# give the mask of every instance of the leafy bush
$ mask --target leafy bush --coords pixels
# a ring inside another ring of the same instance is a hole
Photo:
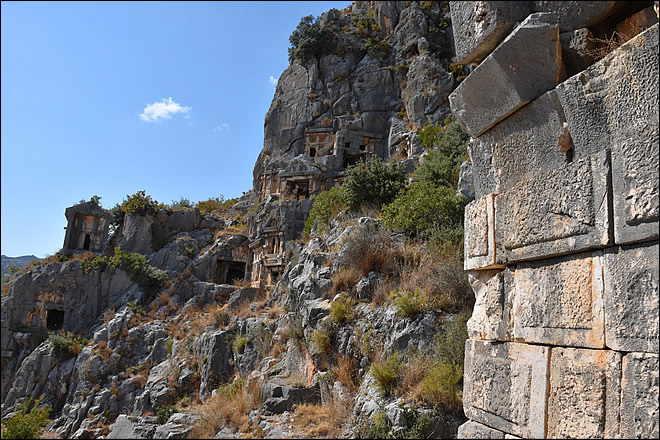
[[[145,256],[138,253],[130,253],[122,251],[119,247],[115,247],[113,256],[96,255],[91,261],[85,261],[81,262],[81,266],[85,274],[101,272],[107,269],[113,270],[118,268],[126,271],[130,279],[141,287],[148,297],[152,299],[158,291],[162,288],[169,277],[166,271],[163,271],[149,265]]]
[[[250,341],[248,337],[240,335],[236,335],[236,336],[233,340],[232,345],[233,351],[237,353],[242,353],[244,352],[247,345]]]
[[[460,400],[457,398],[458,384],[462,378],[462,371],[458,371],[449,364],[443,361],[437,361],[427,372],[426,376],[421,383],[421,393],[420,398],[424,401],[432,405],[439,407],[460,407]]]
[[[367,276],[370,271],[375,271],[383,273],[391,272],[394,268],[394,260],[393,255],[394,251],[389,234],[377,225],[373,224],[361,225],[355,232],[350,235],[347,245],[343,250],[341,258],[339,262],[340,267],[348,269],[348,277],[355,276],[354,271],[358,270],[363,276]]]
[[[420,140],[423,146],[431,146],[435,148],[429,152],[417,169],[413,176],[413,181],[424,182],[435,186],[442,185],[456,188],[461,162],[467,158],[467,147],[470,137],[460,124],[446,120],[446,124],[442,127],[434,126],[428,122],[420,132]]]
[[[232,199],[225,201],[223,196],[218,197],[213,197],[206,200],[197,202],[196,206],[200,211],[200,215],[209,214],[216,210],[223,208],[236,202],[237,199]]]
[[[386,164],[377,158],[368,161],[362,160],[356,164],[348,167],[346,178],[343,183],[344,200],[349,210],[355,212],[364,207],[372,206],[379,209],[383,206],[392,202],[400,191],[406,185],[407,179],[403,166],[400,162],[393,160]]]
[[[50,343],[58,355],[66,359],[77,356],[83,347],[87,344],[88,340],[83,337],[75,337],[69,333],[65,336],[61,336],[56,334],[49,334]]]
[[[174,210],[178,210],[187,208],[191,208],[194,206],[193,205],[189,199],[182,196],[177,202],[173,200],[169,207],[170,209]]]
[[[342,187],[335,187],[327,191],[324,191],[317,195],[312,197],[315,200],[304,227],[303,236],[308,237],[315,226],[320,231],[324,231],[327,227],[332,219],[338,215],[345,207]]]
[[[136,214],[140,215],[155,214],[160,209],[166,206],[154,200],[143,190],[137,192],[133,195],[127,197],[120,206],[120,209],[126,214]]]
[[[355,300],[345,294],[341,294],[338,298],[333,301],[330,306],[330,311],[329,313],[332,320],[339,325],[350,322],[354,319],[353,310],[356,304]]]
[[[315,349],[319,352],[324,353],[328,353],[332,348],[332,333],[329,327],[321,327],[314,332],[312,336],[312,343]]]
[[[159,424],[165,424],[172,414],[177,412],[176,406],[172,405],[163,405],[158,408],[156,412],[157,420]]]
[[[334,34],[332,29],[327,26],[321,26],[319,18],[311,15],[302,18],[296,29],[292,33],[289,38],[291,46],[288,50],[289,56],[289,62],[291,63],[295,60],[305,63],[313,57],[319,57],[332,52],[334,48]]]
[[[372,363],[370,370],[371,375],[375,378],[381,393],[384,396],[388,395],[395,389],[402,366],[402,362],[399,354],[396,352],[387,359]]]
[[[416,288],[414,291],[408,290],[398,292],[392,302],[398,308],[397,315],[403,317],[412,317],[418,313],[430,310],[431,306],[430,300],[427,294],[421,288]]]
[[[39,438],[43,430],[43,426],[49,422],[48,415],[50,411],[50,405],[46,405],[40,406],[44,396],[40,396],[32,406],[32,399],[31,397],[22,404],[18,405],[13,417],[7,420],[2,420],[1,425],[1,435],[2,439],[22,439]]]
[[[413,182],[406,191],[401,192],[397,198],[383,208],[382,215],[384,224],[392,230],[405,233],[410,236],[415,236],[428,233],[434,228],[438,227],[447,228],[456,228],[462,226],[464,209],[464,196],[455,196],[455,191],[449,188],[434,186],[426,182]]]

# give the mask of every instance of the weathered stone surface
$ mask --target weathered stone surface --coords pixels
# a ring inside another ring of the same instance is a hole
[[[480,62],[490,54],[505,37],[509,34],[516,24],[526,18],[532,11],[528,2],[480,1],[451,1],[450,9],[456,52],[456,58],[460,64],[476,64]]]
[[[608,193],[609,154],[605,151],[570,164],[564,168],[544,173],[526,181],[521,182],[495,199],[495,240],[498,248],[496,256],[499,263],[508,263],[575,252],[592,248],[604,247],[611,242],[609,234]]]
[[[519,182],[530,178],[543,172],[564,167],[567,162],[567,154],[559,151],[558,142],[565,119],[556,93],[551,90],[502,121],[477,138],[472,140],[469,145],[469,153],[473,164],[473,168],[480,184],[476,186],[477,198],[489,193],[502,193]]]
[[[616,25],[616,31],[625,36],[624,38],[631,38],[644,31],[658,22],[658,18],[652,6],[651,6],[632,15]]]
[[[626,43],[603,59],[582,72],[564,81],[556,89],[568,122],[574,149],[576,154],[591,154],[613,146],[634,136],[636,132],[646,133],[652,139],[654,134],[657,143],[658,133],[658,75],[658,24]]]
[[[464,270],[501,268],[504,266],[497,263],[497,253],[495,238],[495,219],[494,206],[495,194],[490,194],[468,204],[465,209],[464,228],[465,232],[464,249],[465,258],[464,263]]]
[[[553,348],[550,363],[550,386],[548,400],[548,421],[547,438],[614,438],[618,431],[621,366],[621,354],[613,351],[566,348]]]
[[[457,118],[466,128],[472,137],[476,137],[518,109],[554,87],[560,82],[563,71],[558,26],[550,20],[549,14],[540,13],[531,15],[504,40],[452,93],[449,97],[451,108]],[[533,61],[528,59],[533,53]]]
[[[469,421],[459,427],[457,437],[459,439],[504,439],[505,433],[489,427],[477,422]]]
[[[125,217],[121,234],[120,248],[126,252],[134,252],[143,254],[147,254],[153,252],[153,225],[155,222],[154,216],[143,216],[135,214],[130,214]]]
[[[634,242],[658,239],[660,235],[659,229],[660,205],[660,177],[659,172],[660,140],[656,121],[655,126],[651,123],[633,134],[628,138],[617,143],[612,150],[612,175],[614,218],[614,235],[616,244],[625,244]],[[656,112],[658,106],[656,101]]]
[[[512,299],[512,307],[513,337],[515,341],[579,347],[605,348],[605,319],[603,299],[603,285],[601,261],[602,251],[585,254],[577,254],[550,260],[544,260],[518,264],[512,272],[507,284],[507,293]]]
[[[227,343],[227,337],[232,334],[227,331],[212,331],[202,335],[195,341],[194,352],[199,361],[201,369],[200,374],[201,381],[200,386],[200,398],[206,398],[217,385],[228,380],[232,371],[232,366],[230,362],[232,358],[231,351]]]
[[[621,388],[620,438],[659,438],[659,433],[659,370],[659,359],[657,354],[631,353],[623,356]]]
[[[586,27],[592,26],[604,20],[623,8],[626,2],[618,1],[532,1],[532,8],[534,12],[545,12],[550,13],[555,22],[559,23],[561,32],[564,32]]]
[[[456,196],[464,196],[467,204],[475,199],[475,189],[473,173],[473,168],[472,164],[465,160],[460,167]]]
[[[471,318],[467,322],[468,335],[471,339],[480,340],[510,341],[509,316],[510,306],[504,284],[504,272],[499,270],[483,270],[481,271],[470,271],[468,275],[470,284],[474,292],[476,299]]]
[[[590,66],[594,62],[592,54],[596,46],[592,33],[586,28],[582,28],[572,31],[560,33],[560,39],[562,50],[562,54],[563,60],[567,69],[567,74],[570,76],[580,72]]]
[[[659,246],[658,242],[635,247],[609,248],[604,253],[603,273],[605,290],[605,313],[607,346],[615,350],[626,351],[641,351],[658,353],[659,315],[659,267],[658,258]]]
[[[152,438],[156,430],[157,426],[156,424],[146,420],[142,417],[132,417],[122,414],[117,418],[112,430],[107,437],[109,439],[145,439]]]
[[[503,431],[524,437],[543,438],[545,433],[545,422],[547,379],[550,347],[512,343],[499,343],[467,340],[465,348],[464,390],[463,401],[465,414],[473,420]]]

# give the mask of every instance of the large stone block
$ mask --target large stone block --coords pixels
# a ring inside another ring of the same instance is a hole
[[[657,124],[649,124],[633,134],[628,138],[617,143],[612,150],[612,173],[614,220],[614,235],[616,244],[625,244],[634,242],[659,239],[660,196],[659,192],[660,177],[659,173],[660,141]],[[658,106],[656,101],[656,111]]]
[[[505,266],[496,263],[496,257],[495,234],[494,227],[495,223],[494,204],[494,194],[490,194],[468,204],[465,209],[464,228],[465,232],[464,249],[465,258],[464,263],[464,270],[501,268]]]
[[[505,432],[524,437],[543,438],[545,433],[546,396],[550,347],[512,343],[498,343],[467,340],[465,352],[464,389],[463,399],[465,415],[473,420]]]
[[[475,173],[480,183],[475,186],[477,198],[486,195],[482,191],[500,194],[522,181],[546,171],[564,167],[568,160],[567,153],[560,152],[558,141],[561,136],[565,119],[556,93],[551,90],[502,121],[480,136],[469,143],[469,151]]]
[[[622,1],[532,1],[532,8],[534,12],[546,12],[551,14],[553,19],[559,23],[561,33],[595,25],[603,21],[616,13],[625,7],[626,2]]]
[[[606,343],[609,348],[621,351],[640,351],[658,353],[659,336],[659,269],[658,256],[659,246],[657,242],[650,244],[607,249],[604,254],[603,271],[605,294]]]
[[[451,1],[450,9],[457,60],[462,64],[477,64],[487,57],[511,31],[515,25],[527,17],[531,12],[531,5],[526,1],[517,2],[495,1]]]
[[[658,397],[660,392],[659,381],[659,359],[657,354],[630,353],[623,357],[621,388],[620,438],[659,438],[659,401]]]
[[[512,304],[513,340],[518,341],[575,347],[605,348],[605,323],[603,299],[603,285],[601,261],[602,251],[585,254],[579,254],[548,260],[520,263],[511,271],[511,276],[507,278],[507,295],[511,298]]]
[[[608,212],[609,160],[609,152],[603,152],[574,162],[560,169],[544,173],[522,182],[495,198],[495,240],[497,248],[496,258],[498,263],[507,263],[561,255],[606,246],[611,242],[609,231],[610,224]]]
[[[470,271],[468,275],[469,281],[475,295],[476,299],[471,318],[467,322],[468,335],[472,339],[481,340],[510,341],[509,320],[510,304],[504,284],[504,271],[498,270],[482,270],[480,271]]]
[[[591,32],[586,28],[582,28],[572,31],[560,33],[560,40],[562,48],[562,56],[569,75],[578,73],[590,66],[594,60],[592,54],[596,46],[594,38]]]
[[[449,98],[452,111],[465,127],[472,137],[477,137],[498,122],[529,102],[535,99],[558,84],[564,72],[559,37],[559,29],[556,24],[549,21],[549,14],[540,13],[531,15],[519,25],[452,93]]]
[[[605,350],[593,350],[569,348],[553,348],[550,363],[550,372],[548,401],[547,438],[614,438],[618,431],[618,425],[621,367],[621,353]]]
[[[639,132],[646,133],[657,141],[658,135],[658,103],[659,99],[658,86],[658,24],[642,33],[585,70],[561,83],[556,89],[568,123],[575,154],[591,154],[604,149],[611,148],[618,143],[633,137]]]
[[[469,421],[458,427],[457,438],[460,439],[505,439],[505,433],[489,427],[477,422]]]

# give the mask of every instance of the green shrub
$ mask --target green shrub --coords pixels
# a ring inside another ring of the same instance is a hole
[[[2,420],[1,425],[1,435],[2,439],[22,439],[39,438],[43,431],[43,426],[49,422],[48,415],[50,411],[50,405],[43,405],[40,409],[40,406],[44,396],[40,396],[32,406],[32,398],[30,398],[22,404],[18,405],[13,417],[7,420]]]
[[[374,415],[371,421],[358,428],[357,438],[370,439],[389,439],[394,438],[393,434],[391,431],[392,427],[386,414],[383,410]]]
[[[464,197],[455,195],[455,191],[449,188],[433,186],[425,182],[413,182],[406,191],[402,191],[391,203],[383,207],[382,216],[385,226],[395,231],[405,233],[410,236],[426,235],[436,227],[449,228],[457,228],[463,225]]]
[[[112,270],[119,268],[127,272],[131,280],[139,285],[147,296],[148,299],[152,299],[158,291],[162,288],[169,277],[166,271],[163,271],[149,265],[145,256],[138,253],[130,253],[122,251],[119,247],[115,247],[113,256],[96,255],[92,260],[81,262],[81,266],[85,274],[101,272],[107,269]]]
[[[303,234],[304,237],[309,237],[311,230],[315,227],[320,231],[324,231],[327,227],[332,219],[338,215],[345,207],[342,187],[334,187],[327,191],[324,191],[313,197],[314,203],[305,224]]]
[[[439,333],[436,340],[436,351],[438,358],[450,365],[458,371],[462,372],[464,363],[464,354],[465,342],[468,338],[466,323],[467,319],[460,315],[456,315],[453,321],[448,322],[445,326],[442,332]]]
[[[429,370],[421,383],[421,399],[430,404],[439,407],[460,407],[460,399],[457,398],[458,384],[462,378],[462,370],[459,371],[451,365],[443,361],[437,361]]]
[[[302,18],[296,29],[292,33],[289,38],[290,46],[288,50],[290,63],[296,60],[306,64],[312,57],[319,57],[331,53],[334,49],[334,36],[332,28],[327,26],[321,26],[319,18],[310,15]]]
[[[233,351],[240,354],[244,352],[247,345],[250,341],[248,337],[240,335],[236,335],[236,336],[233,340],[232,345]]]
[[[235,203],[236,199],[232,199],[225,201],[223,196],[218,197],[214,197],[207,200],[197,202],[196,207],[200,210],[200,214],[204,215],[209,214],[218,209],[224,208],[226,202],[231,202]]]
[[[372,363],[370,370],[371,375],[375,378],[380,391],[383,396],[386,396],[394,390],[397,384],[400,371],[401,370],[402,362],[399,354],[396,352],[386,359],[379,362]]]
[[[413,291],[405,290],[407,291],[399,291],[396,295],[392,302],[398,309],[397,315],[403,317],[412,317],[418,313],[428,311],[431,309],[431,305],[429,297],[423,290],[418,287]]]
[[[132,301],[127,304],[130,310],[136,315],[140,316],[144,314],[145,310],[143,306],[137,304],[137,301]]]
[[[460,165],[467,157],[467,147],[470,137],[460,124],[446,120],[446,125],[440,127],[432,125],[428,122],[420,132],[420,140],[423,146],[433,146],[434,150],[430,150],[413,175],[413,181],[424,182],[434,186],[442,185],[455,188],[459,178]]]
[[[83,347],[87,344],[88,340],[83,337],[75,337],[69,333],[65,336],[56,335],[51,333],[49,336],[50,343],[56,353],[61,357],[66,359],[77,356]]]
[[[313,333],[312,338],[312,344],[315,349],[319,352],[324,353],[328,353],[332,348],[332,333],[330,328],[326,326],[318,329]]]
[[[159,424],[165,424],[172,414],[177,412],[176,406],[172,405],[163,405],[158,408],[156,412],[157,420]]]
[[[384,205],[391,203],[396,197],[400,190],[405,187],[407,180],[406,174],[401,163],[392,159],[387,165],[378,158],[370,160],[361,160],[357,164],[348,167],[346,178],[343,183],[344,200],[349,210],[354,212],[358,211],[363,207],[373,206],[379,209]]]
[[[187,208],[191,208],[194,206],[193,205],[189,199],[182,196],[177,202],[173,200],[169,207],[170,209],[174,210],[178,210]]]
[[[354,319],[353,310],[356,304],[355,300],[345,294],[341,294],[338,298],[333,301],[330,306],[330,311],[329,313],[331,318],[336,324],[340,325],[351,322]]]
[[[136,214],[140,215],[155,214],[160,209],[166,206],[154,200],[143,190],[137,192],[133,195],[127,197],[120,206],[120,209],[126,214]]]
[[[173,350],[173,342],[174,342],[172,338],[168,338],[164,345],[167,352],[171,355]]]

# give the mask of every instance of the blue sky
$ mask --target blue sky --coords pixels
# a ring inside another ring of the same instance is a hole
[[[277,79],[288,64],[288,37],[304,15],[318,15],[331,8],[343,9],[349,2],[1,2],[1,253],[10,256],[55,254],[62,246],[66,223],[65,208],[98,194],[104,207],[109,209],[129,195],[143,189],[159,202],[170,203],[184,196],[194,202],[218,196],[237,197],[252,187],[253,165],[263,144],[263,119],[272,99]]]

